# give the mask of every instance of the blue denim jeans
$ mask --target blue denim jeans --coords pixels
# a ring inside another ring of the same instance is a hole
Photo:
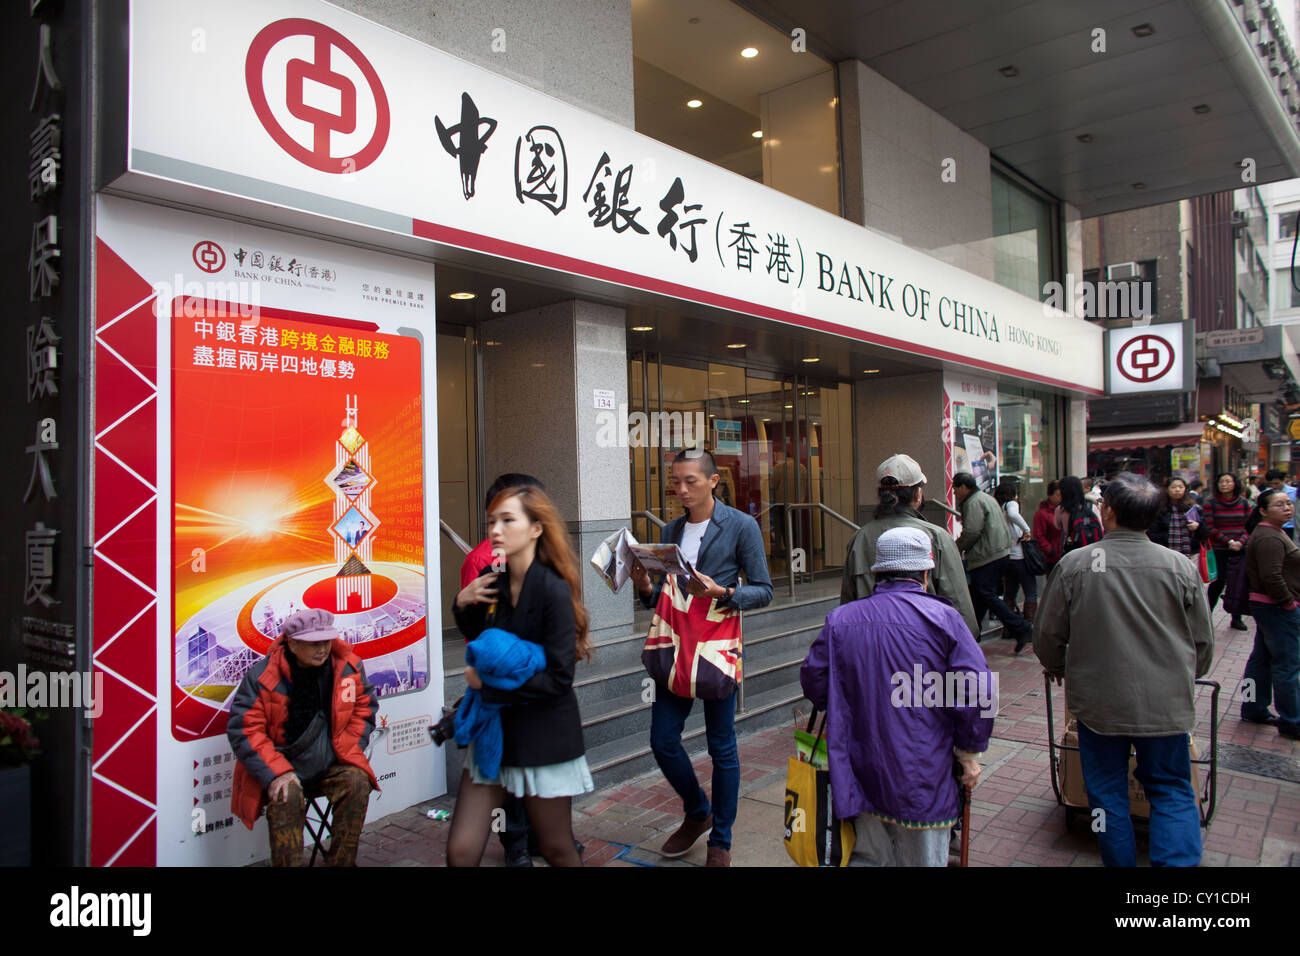
[[[1243,701],[1240,712],[1243,718],[1263,717],[1271,703],[1277,710],[1282,726],[1300,731],[1300,607],[1289,611],[1275,605],[1251,601],[1251,612],[1257,624],[1253,650],[1247,662],[1243,678],[1253,682],[1254,702]]]
[[[740,769],[734,724],[735,693],[721,701],[703,701],[708,751],[713,765],[712,786],[713,806],[700,786],[690,759],[681,744],[682,732],[695,700],[675,695],[662,687],[657,687],[655,700],[652,706],[651,749],[667,780],[683,801],[685,816],[697,822],[704,821],[712,812],[714,821],[708,844],[730,850],[731,829],[737,814],[740,779]]]
[[[1155,737],[1108,736],[1095,733],[1079,721],[1078,730],[1081,767],[1091,809],[1105,811],[1096,836],[1104,865],[1114,867],[1133,867],[1137,866],[1135,837],[1130,816],[1129,781],[1130,745],[1136,751],[1137,763],[1135,774],[1150,804],[1149,854],[1152,867],[1198,865],[1202,855],[1201,828],[1196,796],[1191,782],[1189,745],[1187,734]]]

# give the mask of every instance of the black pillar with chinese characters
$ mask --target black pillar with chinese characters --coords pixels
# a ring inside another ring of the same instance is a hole
[[[32,862],[39,865],[80,864],[88,861],[88,762],[91,723],[84,708],[71,700],[71,689],[90,683],[89,598],[86,491],[88,470],[86,343],[90,326],[89,272],[90,138],[88,91],[90,0],[19,0],[0,6],[0,38],[6,61],[0,121],[8,134],[0,151],[0,219],[4,224],[0,248],[0,290],[7,309],[0,340],[5,372],[0,378],[0,410],[7,425],[12,473],[3,512],[9,517],[0,548],[0,686],[0,708],[25,704],[46,715],[34,726],[43,751],[32,763]],[[51,674],[80,674],[77,680],[50,681]]]

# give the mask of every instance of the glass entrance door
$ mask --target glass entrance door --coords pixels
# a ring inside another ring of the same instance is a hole
[[[792,564],[802,584],[838,578],[852,529],[819,508],[794,508],[790,505],[820,503],[847,517],[853,513],[852,405],[850,384],[815,382],[804,376],[775,374],[731,365],[662,357],[654,353],[634,353],[629,362],[629,462],[632,478],[634,512],[648,512],[667,522],[683,513],[668,483],[671,460],[682,448],[705,447],[713,453],[721,476],[716,494],[720,500],[755,517],[762,530],[773,580],[786,576]],[[631,528],[639,540],[658,541],[658,530],[648,518],[636,517]]]

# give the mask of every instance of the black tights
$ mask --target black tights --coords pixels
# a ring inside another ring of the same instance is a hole
[[[448,866],[479,866],[492,829],[495,811],[502,807],[506,791],[501,786],[472,783],[468,771],[463,770],[451,826],[446,855]],[[530,796],[523,799],[526,814],[540,851],[548,866],[582,866],[572,832],[571,797],[543,798]]]

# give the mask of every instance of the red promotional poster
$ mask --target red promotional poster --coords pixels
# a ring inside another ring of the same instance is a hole
[[[172,734],[182,742],[224,734],[232,696],[247,669],[263,656],[289,614],[313,607],[332,613],[340,636],[355,648],[380,699],[422,689],[429,681],[423,520],[421,344],[416,338],[379,332],[374,324],[265,308],[251,320],[230,304],[176,299],[172,311],[172,426],[174,641],[172,652]]]

